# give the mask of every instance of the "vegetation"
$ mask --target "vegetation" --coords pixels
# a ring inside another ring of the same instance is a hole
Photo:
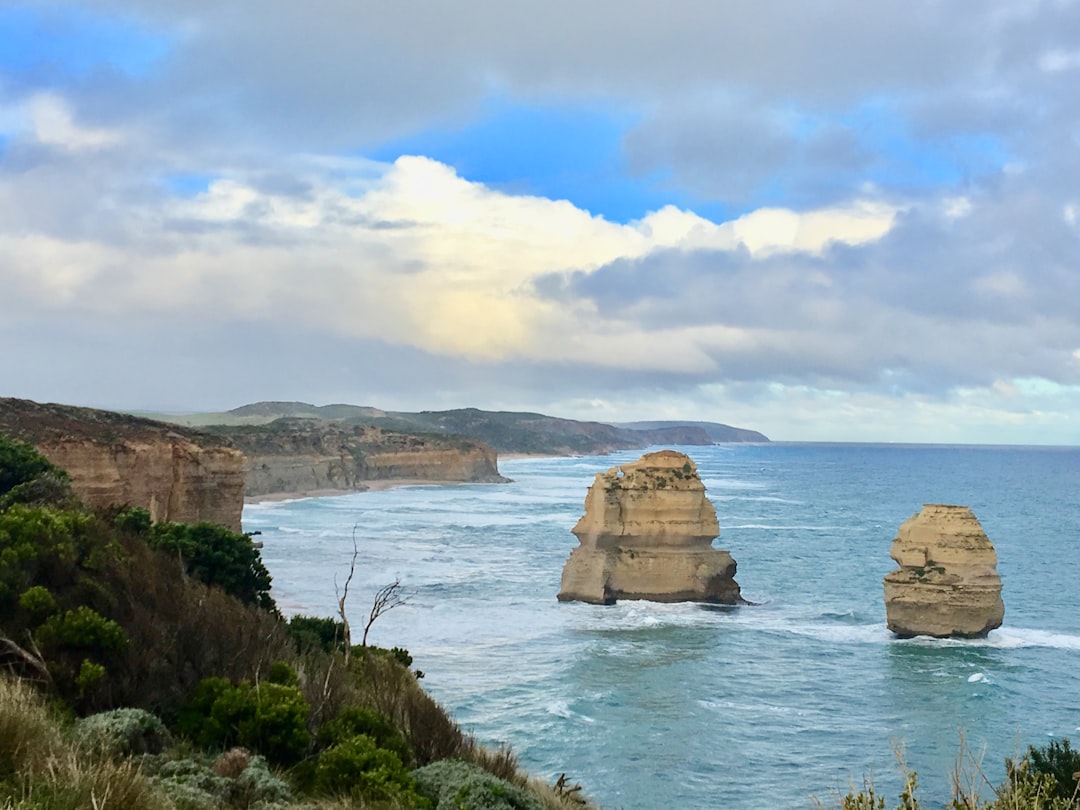
[[[1052,741],[1045,747],[1030,746],[1019,760],[1006,760],[1006,780],[996,787],[987,780],[977,760],[972,759],[962,745],[960,762],[952,775],[953,793],[946,807],[950,810],[1080,810],[1080,752],[1073,751],[1068,740]],[[878,794],[872,782],[867,781],[861,790],[852,790],[839,801],[839,810],[887,810],[886,798]],[[904,769],[905,779],[896,810],[921,810],[924,806],[918,797],[918,778],[915,772]],[[980,796],[980,788],[990,791],[987,798]],[[826,807],[818,801],[818,808]]]
[[[79,808],[428,808],[433,801],[417,790],[415,770],[447,758],[461,760],[550,810],[575,806],[522,774],[509,750],[489,751],[460,729],[420,685],[407,650],[359,646],[347,649],[343,624],[330,618],[279,616],[270,593],[270,578],[250,537],[208,524],[153,523],[145,510],[127,508],[91,513],[72,497],[64,474],[28,447],[0,438],[0,749],[0,809],[75,810]]]

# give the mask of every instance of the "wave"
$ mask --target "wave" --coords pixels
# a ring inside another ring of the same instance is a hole
[[[746,524],[739,524],[737,525],[721,525],[721,531],[744,529],[785,530],[839,531],[851,532],[851,527],[837,526],[795,525]]]
[[[1040,647],[1076,651],[1080,651],[1080,635],[1060,633],[1035,629],[1005,627],[991,632],[986,641],[991,646],[1004,649],[1012,649],[1032,647]]]
[[[783,498],[775,496],[728,495],[715,495],[710,493],[708,497],[712,500],[721,501],[737,501],[760,502],[776,503],[794,505],[805,505],[804,501]]]
[[[547,713],[561,718],[578,721],[590,724],[595,723],[595,719],[587,715],[572,710],[567,701],[554,701],[545,707]]]

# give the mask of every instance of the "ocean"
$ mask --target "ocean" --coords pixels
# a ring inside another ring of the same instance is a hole
[[[562,566],[577,542],[571,533],[595,473],[640,457],[638,451],[591,457],[510,460],[499,463],[512,484],[426,486],[245,506],[244,529],[260,532],[275,597],[284,612],[329,616],[336,612],[335,581],[342,586],[352,557],[354,532],[359,555],[348,602],[351,624],[362,627],[375,590],[399,577],[410,601],[376,620],[369,643],[409,648],[427,690],[484,743],[511,745],[526,768],[552,783],[563,772],[605,810],[728,808],[742,810],[836,806],[849,787],[871,777],[880,792],[894,799],[902,786],[898,758],[918,773],[925,805],[944,806],[961,749],[995,784],[1004,778],[1004,760],[1058,736],[1080,741],[1080,448],[775,443],[678,448],[695,460],[721,524],[716,547],[730,550],[738,565],[737,581],[754,605],[737,607],[629,602],[603,606],[557,603]],[[1005,606],[1005,624],[984,640],[897,640],[886,630],[881,578],[895,567],[888,554],[896,529],[927,502],[970,505],[997,549]]]

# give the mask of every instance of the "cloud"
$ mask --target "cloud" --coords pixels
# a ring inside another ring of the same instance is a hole
[[[363,382],[419,405],[493,403],[627,410],[713,408],[813,436],[823,414],[836,426],[906,424],[928,436],[936,419],[993,429],[1019,421],[1046,435],[1066,430],[1080,370],[1078,241],[1080,86],[1075,80],[1080,4],[991,1],[975,10],[934,2],[810,5],[779,0],[737,6],[694,0],[660,6],[557,2],[538,7],[465,1],[451,5],[323,3],[318,14],[283,0],[268,0],[254,13],[200,0],[25,0],[17,16],[20,30],[46,30],[72,8],[91,37],[68,25],[52,54],[79,53],[52,71],[30,47],[0,67],[0,340],[26,349],[0,366],[0,378],[54,391],[44,369],[60,368],[101,401],[148,397],[126,368],[151,368],[162,391],[272,392],[284,356],[297,392],[371,401]],[[527,127],[506,173],[466,166]],[[401,149],[435,143],[448,131],[445,162]],[[626,189],[618,218],[599,216],[595,204]],[[598,111],[587,126],[566,124],[582,109]]]

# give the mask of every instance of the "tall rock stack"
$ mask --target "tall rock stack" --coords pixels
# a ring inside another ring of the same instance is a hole
[[[573,530],[581,544],[573,550],[563,570],[559,600],[611,604],[622,598],[666,602],[693,601],[726,604],[742,604],[739,585],[733,580],[737,565],[728,552],[711,547],[719,532],[717,518],[693,461],[683,453],[667,450],[644,455],[636,462],[598,473],[585,498],[585,513]]]
[[[977,638],[1000,626],[1004,615],[1001,580],[996,570],[997,558],[994,547],[969,507],[927,503],[920,512],[902,524],[892,545],[891,556],[901,567],[884,577],[884,593],[888,629],[902,637],[919,636]]]

